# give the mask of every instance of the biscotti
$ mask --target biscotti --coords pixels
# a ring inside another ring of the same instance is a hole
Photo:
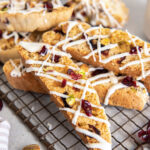
[[[28,41],[39,41],[41,38],[42,32],[35,32],[31,33],[27,32],[21,33],[23,32],[18,33],[20,32],[12,32],[4,31],[0,30],[0,62],[4,63],[10,59],[13,59],[20,58],[20,57],[17,51],[16,46],[17,45],[19,41],[23,40]]]
[[[127,31],[126,32],[121,30],[111,29],[100,27],[102,26],[96,27],[92,27],[88,24],[75,21],[70,21],[68,22],[62,23],[55,29],[48,32],[43,35],[43,41],[52,45],[56,45],[63,50],[71,54],[74,59],[90,64],[96,67],[103,67],[109,70],[114,72],[116,74],[121,74],[125,75],[130,76],[138,80],[145,80],[146,83],[146,77],[150,75],[150,54],[149,52],[150,44],[143,41],[137,37],[132,35]]]
[[[113,74],[113,72],[108,72],[108,70],[101,68],[93,68],[81,63],[76,63],[80,68],[80,72],[88,77],[92,85],[95,89],[100,99],[100,102],[106,105],[119,106],[130,109],[142,110],[144,107],[149,98],[148,93],[146,89],[142,83],[135,81],[131,78],[123,76],[118,76],[118,77]],[[36,92],[41,93],[46,93],[34,76],[31,72],[34,71],[30,68],[25,68],[22,64],[21,60],[10,60],[4,65],[3,70],[10,85],[15,88],[20,90]],[[130,82],[133,84],[129,85],[129,83]]]
[[[10,1],[5,1],[0,2],[0,29],[9,31],[26,32],[40,31],[44,31],[59,24],[61,22],[69,20],[72,14],[74,6],[64,5],[66,6],[63,5],[61,0],[52,0],[48,1],[38,0],[30,0],[18,1],[14,0]]]
[[[72,20],[79,20],[83,22],[86,22],[94,26],[102,24],[105,27],[113,27],[122,28],[125,24],[127,22],[128,16],[128,10],[124,3],[123,4],[122,0],[74,0],[76,4],[75,8],[73,13]]]
[[[70,55],[57,49],[54,50],[51,46],[44,43],[33,43],[21,42],[18,50],[20,55],[24,62],[26,67],[30,67],[33,69],[35,77],[39,80],[44,89],[46,89],[50,94],[52,99],[63,113],[71,124],[72,124],[75,129],[88,148],[95,150],[99,149],[106,150],[111,150],[111,138],[110,134],[109,125],[106,115],[102,106],[100,105],[99,98],[96,92],[90,84],[88,79],[80,74],[79,73],[79,67],[70,59]]]
[[[15,59],[17,60],[11,60],[7,61],[3,67],[3,70],[9,83],[13,88],[25,91],[30,91],[40,93],[47,93],[46,90],[45,92],[41,85],[36,79],[31,72],[28,72],[26,68],[24,66],[21,60],[19,59]]]

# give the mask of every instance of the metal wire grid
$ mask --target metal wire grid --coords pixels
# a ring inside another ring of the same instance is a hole
[[[6,101],[8,105],[23,121],[39,139],[40,141],[44,143],[47,149],[54,149],[61,150],[65,149],[74,150],[82,150],[86,149],[85,145],[82,142],[79,136],[75,132],[74,130],[64,117],[59,111],[55,104],[50,100],[48,95],[39,94],[17,90],[10,87],[2,71],[2,66],[0,66],[0,98]],[[112,146],[114,150],[132,150],[137,148],[141,143],[140,139],[137,137],[137,133],[140,129],[144,128],[149,120],[150,104],[147,104],[144,110],[140,112],[132,110],[127,110],[122,108],[114,107],[105,107],[109,120],[111,124],[112,142]]]

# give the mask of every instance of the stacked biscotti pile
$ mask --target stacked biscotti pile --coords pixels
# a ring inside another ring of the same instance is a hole
[[[149,49],[150,45],[137,37],[132,35],[128,32],[113,28],[122,27],[126,22],[128,15],[127,9],[122,1],[118,0],[76,0],[70,1],[64,4],[58,0],[45,1],[37,0],[25,0],[21,1],[6,1],[0,2],[0,18],[1,40],[4,45],[10,52],[6,54],[7,58],[11,59],[5,63],[3,69],[8,81],[14,88],[26,91],[30,91],[40,93],[49,94],[52,99],[75,129],[88,148],[94,150],[98,149],[105,150],[111,150],[111,143],[110,126],[104,109],[100,104],[123,107],[129,109],[142,110],[149,99],[148,93],[150,89],[149,81],[150,73],[150,56]],[[10,54],[14,49],[19,59],[14,59]],[[73,21],[67,21],[72,18]]]

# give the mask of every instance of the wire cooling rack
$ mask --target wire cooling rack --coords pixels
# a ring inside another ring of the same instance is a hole
[[[0,67],[0,98],[4,100],[8,105],[23,121],[23,123],[27,125],[31,130],[48,149],[65,150],[65,149],[74,150],[85,150],[86,148],[74,130],[64,117],[59,111],[55,104],[50,100],[48,95],[39,94],[17,90],[13,89],[8,83],[2,70],[2,64]],[[150,104],[146,104],[145,109],[141,112],[133,110],[127,110],[122,108],[114,107],[105,107],[107,115],[111,124],[112,142],[112,146],[114,150],[133,150],[137,148],[141,143],[140,139],[138,138],[137,134],[140,129],[144,128],[149,120],[150,116]]]

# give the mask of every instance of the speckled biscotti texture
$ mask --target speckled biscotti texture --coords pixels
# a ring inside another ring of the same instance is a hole
[[[16,44],[20,43],[18,42],[22,40],[31,41],[39,41],[41,38],[42,32],[35,32],[31,33],[25,32],[27,33],[10,32],[0,30],[0,62],[4,63],[10,59],[13,59],[20,58],[19,54],[18,53],[16,48]]]
[[[108,70],[90,67],[84,64],[80,66],[80,69],[82,73],[88,72],[87,76],[91,81],[92,86],[95,88],[100,99],[100,102],[106,105],[119,106],[130,109],[142,110],[144,107],[149,98],[148,93],[146,89],[143,85],[142,83],[136,81],[137,87],[132,86],[130,87],[123,84],[122,85],[122,80],[127,78],[122,76],[118,77],[116,76],[111,72],[106,71]],[[41,93],[46,93],[39,83],[35,78],[33,74],[31,72],[33,71],[26,68],[22,65],[20,65],[20,61],[18,60],[12,60],[5,63],[5,64],[3,68],[5,74],[10,85],[15,88],[17,89]],[[119,85],[121,86],[118,89],[114,89],[114,92],[113,89]]]
[[[87,78],[82,76],[79,72],[80,70],[78,66],[70,59],[70,55],[66,53],[62,52],[57,49],[53,50],[48,45],[40,43],[29,43],[21,42],[19,48],[19,53],[25,64],[27,68],[30,67],[34,72],[36,78],[40,81],[43,86],[50,94],[52,99],[67,118],[69,122],[71,122],[76,131],[77,131],[82,139],[86,144],[87,147],[95,150],[100,149],[104,149],[111,150],[111,138],[109,128],[109,124],[105,113],[99,102],[99,98],[95,90],[91,86]],[[33,45],[30,44],[35,44]]]
[[[41,85],[36,79],[31,72],[26,72],[26,70],[22,63],[23,62],[19,59],[14,59],[16,60],[10,60],[5,63],[3,67],[3,70],[7,79],[9,83],[13,88],[26,91],[30,91],[40,93],[47,93]]]
[[[47,2],[45,2],[41,0],[37,0],[19,1],[14,0],[12,1],[7,1],[7,5],[6,2],[0,2],[0,29],[6,30],[8,31],[27,32],[32,32],[36,30],[39,31],[44,31],[50,29],[50,28],[55,26],[64,21],[66,21],[70,19],[73,11],[73,7],[75,6],[65,6],[65,8],[60,0],[59,1],[59,3],[58,3],[54,0]]]
[[[120,28],[124,26],[127,21],[129,13],[127,8],[122,0],[74,0],[76,4],[73,14],[72,19],[75,20],[79,20],[83,22],[86,22],[94,26],[102,24],[105,27],[116,27]]]
[[[43,37],[43,41],[52,45],[57,44],[59,48],[70,53],[74,59],[90,64],[96,67],[103,67],[109,70],[114,72],[116,74],[121,74],[125,75],[130,76],[138,80],[145,80],[145,78],[150,75],[150,55],[149,50],[150,44],[143,41],[137,37],[130,34],[129,32],[125,31],[100,27],[92,27],[85,23],[70,21],[71,22],[62,23],[55,29],[44,34]]]
[[[93,87],[94,87],[98,94],[101,101],[100,102],[106,105],[119,106],[130,109],[142,110],[147,102],[149,98],[147,90],[143,84],[137,81],[136,81],[129,77],[123,76],[116,76],[113,72],[109,72],[108,70],[101,68],[96,68],[90,67],[89,70],[88,74],[88,78],[89,78]],[[87,70],[84,68],[87,68],[87,65],[83,64],[80,68],[82,69],[80,70]],[[129,82],[133,83],[130,86],[126,84],[130,83]]]

